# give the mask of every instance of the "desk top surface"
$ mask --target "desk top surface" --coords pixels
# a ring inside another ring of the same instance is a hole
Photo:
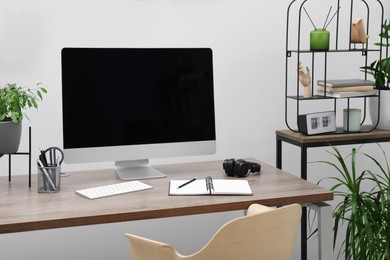
[[[330,134],[326,134],[314,135],[308,136],[298,132],[294,132],[290,130],[287,129],[283,130],[278,130],[275,132],[277,137],[296,142],[302,144],[306,144],[325,143],[323,144],[330,143],[358,143],[371,142],[390,141],[390,131],[386,130],[374,129],[373,131],[369,132],[346,133]]]
[[[32,188],[28,188],[28,180],[27,175],[13,176],[11,183],[6,177],[0,177],[0,233],[6,233],[67,227],[145,219],[168,217],[246,209],[252,202],[272,206],[284,205],[292,203],[306,203],[333,200],[333,193],[328,190],[301,179],[267,164],[258,161],[262,166],[261,175],[254,175],[247,178],[253,191],[254,196],[168,196],[169,179],[179,179],[204,178],[208,176],[222,179],[227,178],[222,168],[222,161],[207,162],[153,166],[167,175],[167,178],[142,180],[145,183],[151,185],[153,189],[93,200],[90,200],[75,194],[75,190],[121,182],[113,169],[76,172],[72,172],[70,177],[61,177],[61,189],[58,193],[46,194],[37,193],[36,176],[33,176]]]

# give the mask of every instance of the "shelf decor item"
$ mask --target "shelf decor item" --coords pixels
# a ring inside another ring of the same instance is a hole
[[[19,146],[21,134],[21,124],[24,117],[28,118],[23,111],[28,108],[38,108],[38,104],[37,101],[42,100],[42,93],[47,93],[46,89],[37,84],[36,89],[24,88],[10,83],[0,88],[0,158],[5,154],[11,154],[17,152]]]
[[[348,109],[344,109],[343,112],[343,130],[347,132],[359,132],[361,127],[361,109],[355,108],[350,108]]]
[[[366,44],[367,42],[368,37],[366,34],[364,26],[363,19],[354,19],[352,20],[351,33],[351,40],[350,38],[351,43],[359,43]]]
[[[298,120],[298,127],[299,131],[305,135],[312,135],[325,133],[334,132],[336,131],[336,122],[335,113],[334,111],[330,111],[328,112],[311,113],[309,114],[299,115]]]
[[[340,6],[329,21],[328,20],[332,7],[330,7],[326,19],[322,28],[317,28],[312,20],[304,6],[303,8],[304,10],[312,24],[314,28],[314,30],[310,32],[310,50],[313,51],[328,51],[329,49],[330,36],[330,32],[326,30],[326,29],[335,16],[338,12],[340,8]]]
[[[300,62],[298,66],[299,80],[303,86],[304,88],[303,98],[310,98],[312,97],[311,84],[310,68],[306,67],[306,72]]]
[[[317,28],[310,32],[310,50],[315,51],[328,51],[329,49],[330,36],[330,32],[325,29],[321,28]]]

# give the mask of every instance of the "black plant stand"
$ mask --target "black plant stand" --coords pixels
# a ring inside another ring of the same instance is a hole
[[[29,128],[29,143],[28,152],[18,152],[10,154],[8,154],[9,158],[9,182],[11,182],[11,171],[12,161],[11,159],[12,155],[28,155],[28,159],[29,177],[29,187],[31,187],[31,125]]]

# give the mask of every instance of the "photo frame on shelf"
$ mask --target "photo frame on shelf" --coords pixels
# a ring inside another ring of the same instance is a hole
[[[329,111],[325,112],[313,113],[301,115],[298,116],[298,128],[300,132],[306,135],[312,135],[326,133],[335,132],[336,130],[336,119],[335,112],[333,111]]]

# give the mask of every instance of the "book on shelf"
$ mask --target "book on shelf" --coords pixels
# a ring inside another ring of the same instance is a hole
[[[364,86],[374,86],[375,84],[376,83],[370,80],[358,79],[328,79],[330,80],[326,80],[326,84],[325,85],[325,80],[319,80],[317,81],[317,85],[321,86],[334,87],[345,87]]]
[[[359,92],[359,91],[363,92],[367,91],[371,91],[375,88],[374,87],[373,85],[368,85],[364,86],[358,86],[340,87],[331,87],[317,86],[317,90],[320,91],[324,92],[326,89],[326,92],[330,93],[331,92]]]
[[[249,195],[249,196],[253,195],[252,191],[249,184],[247,180],[229,179],[212,179],[210,176],[205,179],[197,179],[193,181],[187,180],[170,180],[169,191],[169,195],[189,196],[200,195]]]
[[[367,96],[374,95],[377,93],[373,90],[371,91],[360,91],[342,92],[329,92],[317,91],[317,95],[324,96],[326,92],[326,97],[342,98],[355,97],[362,97]]]

